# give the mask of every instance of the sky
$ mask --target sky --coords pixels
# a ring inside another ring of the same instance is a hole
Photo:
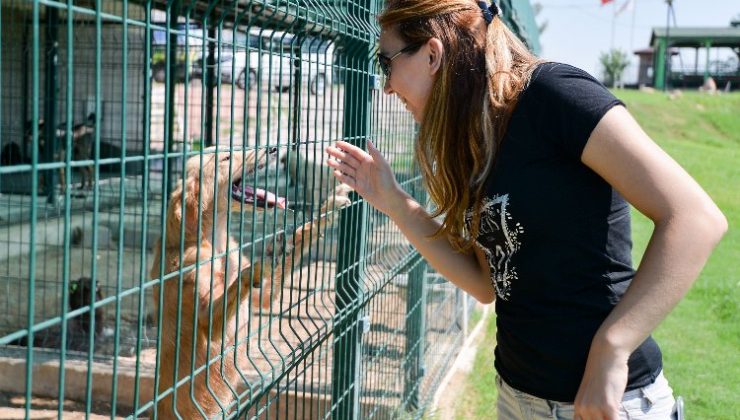
[[[598,58],[600,53],[608,51],[611,46],[627,51],[633,64],[625,75],[625,82],[629,83],[636,79],[636,70],[637,58],[631,52],[648,47],[653,27],[666,25],[667,5],[665,0],[633,0],[634,11],[625,11],[618,15],[612,25],[615,8],[619,9],[626,0],[616,0],[602,7],[601,0],[531,0],[533,4],[539,2],[543,7],[536,19],[540,25],[547,20],[547,27],[540,38],[542,49],[540,55],[544,58],[574,65],[600,78],[602,73]],[[674,0],[673,5],[677,26],[728,27],[731,19],[740,14],[740,0]],[[685,65],[693,65],[694,60],[693,50],[681,49],[681,58]],[[712,52],[712,60],[717,53],[721,59],[733,55],[729,50]],[[698,60],[701,64],[705,56],[701,52]]]

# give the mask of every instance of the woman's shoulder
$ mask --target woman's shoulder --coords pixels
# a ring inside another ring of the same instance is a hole
[[[533,82],[537,81],[541,82],[554,81],[565,78],[585,78],[591,80],[597,80],[587,72],[577,67],[564,63],[550,61],[546,61],[539,64],[532,73],[531,81]]]
[[[577,100],[595,96],[611,96],[606,87],[599,81],[587,72],[579,68],[568,64],[556,62],[543,62],[536,67],[532,74],[524,93],[530,96],[539,97],[545,101],[554,100],[558,98],[570,98]]]

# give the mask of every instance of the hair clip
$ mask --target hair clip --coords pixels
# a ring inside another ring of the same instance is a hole
[[[496,5],[495,1],[491,0],[491,4],[489,5],[484,1],[478,1],[477,3],[483,12],[483,16],[487,23],[490,24],[495,16],[499,15],[500,11],[499,7]]]

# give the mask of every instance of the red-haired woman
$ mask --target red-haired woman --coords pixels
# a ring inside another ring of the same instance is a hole
[[[436,270],[482,302],[496,301],[497,341],[495,365],[499,390],[498,418],[670,419],[675,399],[663,375],[660,349],[650,334],[688,290],[728,226],[725,217],[699,185],[646,135],[618,99],[587,73],[568,65],[540,61],[504,26],[496,5],[470,0],[390,0],[380,18],[379,63],[386,76],[384,93],[397,95],[420,125],[415,154],[436,211],[430,214],[399,187],[387,162],[369,140],[367,152],[343,141],[327,149],[335,176],[361,194],[371,205],[388,215]],[[655,228],[638,270],[632,269],[629,203],[652,220]],[[434,218],[444,214],[441,224]]]

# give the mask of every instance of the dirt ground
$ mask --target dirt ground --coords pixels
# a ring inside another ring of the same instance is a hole
[[[330,395],[333,364],[333,339],[331,335],[335,314],[334,262],[313,262],[296,271],[285,284],[281,301],[273,303],[273,312],[256,313],[250,318],[249,338],[246,350],[251,364],[244,367],[244,373],[255,386],[282,375],[310,395]],[[370,325],[369,332],[363,339],[363,391],[369,404],[394,406],[403,392],[404,375],[406,283],[380,282],[392,260],[401,256],[403,252],[386,250],[377,254],[386,264],[367,266],[367,287],[371,290],[381,286],[365,312],[369,315]],[[144,325],[145,338],[138,360],[135,353],[138,304],[124,304],[119,321],[119,365],[132,365],[139,361],[141,368],[141,382],[153,377],[156,360],[156,326]],[[6,394],[1,401],[0,418],[24,417],[22,396]],[[33,418],[56,417],[57,402],[53,398],[39,397],[33,400]],[[95,341],[95,360],[111,363],[115,341],[111,334]],[[84,417],[85,406],[73,401],[64,401],[64,418]],[[96,392],[92,413],[110,414],[110,397]],[[449,340],[444,329],[436,328],[432,321],[428,341],[441,347]],[[427,310],[432,314],[439,313],[445,301],[431,299]],[[44,293],[38,300],[39,306],[50,305],[59,297],[56,293],[48,292],[48,303],[43,300]],[[105,271],[108,263],[105,255],[99,255],[98,262],[101,271]],[[126,270],[136,273],[138,269],[137,263],[126,264]],[[293,366],[290,361],[303,357],[308,356],[305,362]],[[130,406],[131,401],[118,400],[118,404]],[[44,255],[51,257],[56,255],[56,251],[49,251]],[[17,302],[25,302],[25,296],[20,296]],[[117,259],[113,258],[111,263],[116,264]],[[132,254],[131,261],[137,260]],[[133,283],[122,286],[132,287]]]
[[[50,398],[34,397],[31,400],[31,408],[27,418],[25,409],[26,397],[22,395],[4,392],[0,392],[0,419],[7,420],[19,420],[28,419],[35,420],[48,419],[50,420],[59,418],[58,405],[58,400]],[[66,420],[80,420],[86,418],[86,408],[85,404],[69,400],[65,400],[63,404],[63,418]],[[110,419],[111,408],[109,403],[92,402],[89,419]],[[122,416],[115,416],[116,419],[122,419]]]

